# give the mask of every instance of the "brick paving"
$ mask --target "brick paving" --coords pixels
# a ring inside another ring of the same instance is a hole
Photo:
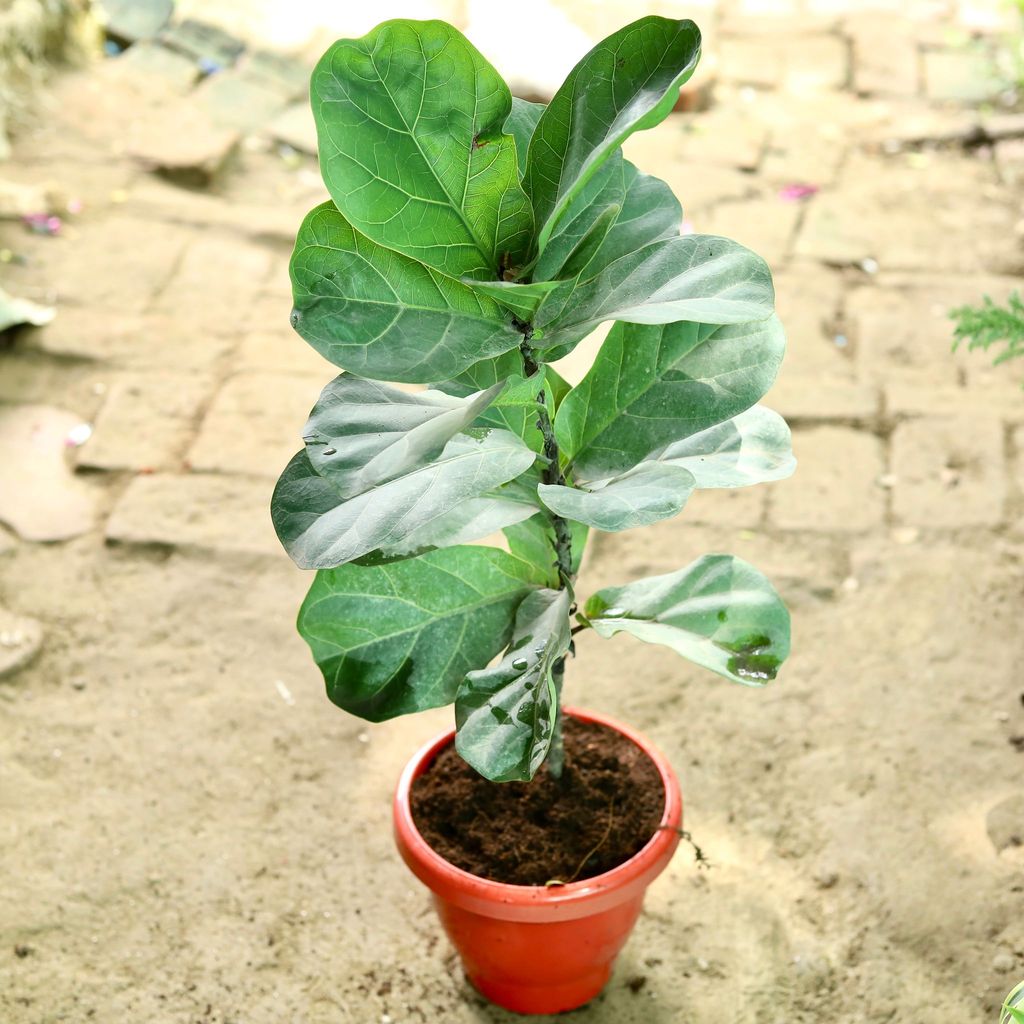
[[[800,470],[789,481],[733,494],[697,494],[680,523],[659,526],[655,554],[627,535],[599,541],[590,561],[595,577],[669,570],[690,523],[742,553],[747,542],[790,597],[838,594],[844,578],[885,551],[1018,542],[1024,498],[1024,399],[1014,364],[993,371],[982,355],[951,354],[948,307],[1015,289],[1024,270],[1019,217],[1024,164],[1024,121],[1004,108],[1013,91],[999,69],[1013,21],[1004,5],[932,0],[776,0],[659,4],[652,11],[696,17],[707,29],[706,66],[693,89],[712,102],[626,144],[627,156],[672,184],[691,229],[731,235],[768,258],[790,347],[780,380],[764,401],[791,420]],[[6,289],[58,308],[53,324],[20,332],[0,357],[0,398],[4,429],[14,438],[41,403],[63,410],[59,424],[91,423],[93,437],[39,479],[44,499],[74,504],[54,525],[54,539],[82,530],[93,543],[76,555],[86,574],[150,564],[156,552],[210,558],[251,580],[282,560],[266,512],[273,480],[294,449],[308,409],[333,370],[290,331],[287,262],[292,233],[305,212],[323,197],[301,94],[303,60],[245,55],[206,79],[180,49],[144,40],[116,59],[56,79],[33,130],[21,132],[0,177],[26,183],[53,180],[85,205],[56,238],[28,234],[18,223],[0,222]],[[52,547],[36,543],[47,525],[5,511],[0,498],[0,561],[17,558],[16,581],[52,557]],[[571,22],[575,46],[616,27],[634,12],[568,1],[533,6]],[[258,36],[269,31],[260,6],[223,1],[202,5],[202,14]],[[478,3],[424,4],[464,26],[481,17]],[[514,56],[500,69],[535,95],[545,84]],[[565,367],[575,377],[595,346],[588,341]],[[44,609],[12,593],[10,604],[45,618]],[[804,199],[785,199],[782,189],[810,185]]]

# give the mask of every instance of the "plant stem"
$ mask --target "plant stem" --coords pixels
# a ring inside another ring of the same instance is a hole
[[[552,674],[555,691],[556,713],[552,737],[547,759],[548,770],[553,778],[560,779],[563,772],[564,760],[563,719],[561,696],[562,686],[564,675],[564,658],[557,661],[553,667]]]
[[[537,396],[539,410],[537,425],[543,437],[543,453],[545,462],[541,477],[546,484],[564,485],[566,481],[560,467],[560,452],[547,405],[545,392],[542,387]],[[548,770],[554,778],[561,779],[564,766],[563,718],[561,700],[565,663],[564,656],[553,665],[552,674],[554,684],[556,709],[554,726],[547,761]],[[572,553],[572,535],[568,522],[559,515],[548,512],[554,534],[556,561],[559,577],[559,590],[571,586],[573,578]],[[526,377],[534,377],[542,368],[529,341],[533,333],[527,324],[520,324],[523,340],[520,346]]]
[[[560,452],[547,406],[545,393],[543,387],[538,393],[538,418],[537,425],[543,437],[543,452],[545,463],[542,473],[544,484],[565,485],[565,479],[560,466]],[[561,589],[571,584],[573,576],[572,563],[572,536],[567,520],[549,511],[549,517],[555,536],[555,549]],[[527,378],[534,376],[541,368],[529,343],[529,335],[527,331],[520,346]]]

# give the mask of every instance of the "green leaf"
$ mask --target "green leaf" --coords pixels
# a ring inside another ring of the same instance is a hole
[[[671,517],[681,512],[694,488],[694,478],[686,469],[673,465],[645,461],[624,474],[587,487],[573,487],[542,484],[538,489],[541,500],[553,512],[562,517],[575,520],[599,530],[615,532],[651,524]]]
[[[791,445],[791,433],[784,419],[777,413],[762,406],[756,405],[731,419],[671,444],[658,457],[658,464],[669,464],[686,469],[694,476],[696,488],[730,488],[783,479],[791,475],[797,467]]]
[[[774,678],[790,650],[790,615],[769,581],[753,567],[732,555],[709,555],[674,573],[642,579],[620,587],[608,587],[596,593],[586,602],[584,613],[591,626],[605,639],[623,631],[645,642],[666,645],[689,660],[734,681],[752,686],[762,686]]]
[[[507,313],[494,301],[420,263],[379,246],[356,231],[329,202],[312,210],[300,228],[290,266],[295,305],[291,322],[300,335],[328,360],[366,378],[423,383],[454,377],[479,360],[517,349],[522,339]]]
[[[503,389],[501,382],[469,398],[456,398],[437,391],[409,392],[344,373],[325,386],[302,432],[308,458],[316,472],[328,480],[341,496],[347,498],[426,465],[436,458],[452,438],[471,424]]]
[[[317,474],[304,451],[290,461],[278,482],[271,503],[271,514],[278,536],[291,558],[302,568],[330,568],[349,562],[379,549],[396,545],[470,498],[477,497],[522,474],[536,458],[517,436],[495,429],[479,439],[461,434],[450,440],[436,461],[346,500],[327,479]]]
[[[570,277],[567,261],[609,207],[619,206],[620,210],[592,260],[593,266],[598,269],[653,242],[679,235],[683,211],[668,184],[640,171],[616,151],[572,202],[533,270],[535,281]]]
[[[621,206],[614,204],[605,208],[589,230],[569,255],[559,274],[568,279],[579,278],[594,262],[608,235],[621,213]]]
[[[521,355],[517,352],[497,359],[478,363],[454,379],[436,385],[439,389],[453,395],[467,397],[493,385],[486,382],[507,380],[506,387],[492,403],[481,412],[474,425],[508,430],[520,437],[538,454],[543,451],[543,438],[537,425],[540,406],[537,395],[543,390],[549,415],[553,418],[560,402],[571,389],[567,382],[549,365],[541,366],[542,379],[522,377],[523,365]]]
[[[360,39],[336,41],[316,66],[311,81],[311,100],[318,133],[321,171],[334,204],[359,231],[381,245],[409,256],[450,276],[498,277],[499,264],[512,265],[523,258],[530,242],[533,222],[530,204],[520,184],[514,139],[502,129],[512,109],[511,95],[503,79],[458,30],[444,22],[399,20],[383,23]]]
[[[555,434],[577,480],[600,479],[625,471],[668,446],[746,410],[760,399],[773,383],[786,346],[779,320],[774,318],[736,326],[720,326],[683,322],[660,326],[615,325],[604,342],[592,368],[564,400],[555,419]]]
[[[469,672],[455,698],[457,753],[482,775],[494,782],[529,781],[545,759],[551,742],[558,709],[558,698],[553,677],[554,664],[567,653],[570,642],[569,610],[571,601],[570,591],[543,589],[528,594],[517,611],[511,645],[501,661],[493,667]]]
[[[525,175],[529,145],[537,124],[546,106],[545,104],[532,102],[513,96],[511,112],[504,125],[504,132],[514,137],[520,179]]]
[[[479,293],[497,302],[510,311],[518,318],[525,322],[531,321],[540,307],[552,292],[559,288],[566,287],[559,281],[540,281],[532,283],[523,283],[503,281],[474,281],[469,278],[463,278],[462,283]]]
[[[374,721],[451,703],[467,671],[484,667],[510,641],[516,608],[532,588],[530,566],[498,549],[477,546],[449,548],[391,564],[367,567],[351,565],[318,572],[299,614],[298,626],[324,676],[330,701],[356,715]]]
[[[603,321],[614,320],[645,324],[663,324],[685,320],[708,324],[731,324],[762,320],[773,314],[774,290],[769,269],[762,259],[736,242],[715,236],[690,235],[657,241],[601,267],[596,257],[587,273],[564,303],[551,300],[544,305],[534,324],[543,334],[536,346],[544,349],[578,342]]]
[[[382,545],[378,553],[385,558],[408,558],[431,550],[478,541],[523,521],[536,514],[537,505],[522,502],[515,497],[505,497],[500,490],[483,496],[468,499],[438,518],[414,531],[399,542]],[[548,574],[537,571],[537,582],[546,582]]]
[[[547,514],[537,514],[532,517],[503,529],[510,551],[518,557],[536,566],[548,585],[556,588],[560,582],[557,566],[554,531]],[[569,521],[569,526],[572,537],[571,566],[573,573],[579,572],[589,531],[587,526],[579,522]]]
[[[524,184],[532,202],[538,231],[537,251],[542,253],[557,224],[571,202],[601,165],[633,132],[656,126],[670,113],[678,98],[679,89],[695,70],[700,54],[700,32],[691,20],[675,21],[659,17],[644,17],[603,40],[577,64],[541,116],[531,141]]]

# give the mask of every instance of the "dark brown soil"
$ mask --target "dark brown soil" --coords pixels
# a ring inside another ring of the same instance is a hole
[[[415,824],[430,846],[449,862],[480,877],[511,884],[543,885],[556,879],[566,883],[598,875],[628,860],[646,844],[660,823],[664,805],[664,789],[655,765],[641,749],[616,731],[567,718],[565,725],[565,766],[562,778],[556,781],[544,767],[530,783],[492,783],[481,777],[448,746],[412,785],[411,802]]]

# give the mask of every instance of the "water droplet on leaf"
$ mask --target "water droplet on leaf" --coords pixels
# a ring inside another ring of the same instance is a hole
[[[511,664],[513,669],[520,671],[524,670],[528,667],[529,661],[525,658],[518,658],[513,660]]]
[[[330,456],[336,454],[337,452],[335,448],[325,448],[322,453],[325,456]]]
[[[600,617],[605,618],[618,618],[626,615],[626,609],[619,607],[614,607],[606,609],[602,612]]]

